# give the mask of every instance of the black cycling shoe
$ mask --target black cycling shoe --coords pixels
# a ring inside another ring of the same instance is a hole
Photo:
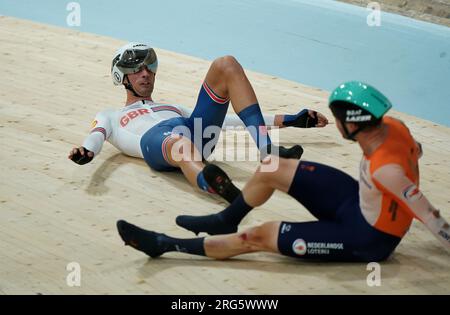
[[[241,192],[232,182],[228,175],[219,167],[213,164],[208,164],[210,165],[205,166],[203,170],[203,174],[206,181],[211,188],[219,195],[226,200],[231,204],[240,193]]]
[[[161,234],[152,231],[148,231],[140,228],[123,220],[119,220],[117,223],[117,227],[119,234],[126,245],[128,245],[138,250],[143,252],[149,256],[155,258],[163,254],[164,252],[160,247],[158,239]]]
[[[207,234],[212,235],[218,235],[229,234],[237,232],[237,226],[225,223],[219,214],[210,214],[212,215],[197,216],[181,215],[176,217],[176,224],[183,228],[193,232],[197,235],[201,232],[209,233]]]

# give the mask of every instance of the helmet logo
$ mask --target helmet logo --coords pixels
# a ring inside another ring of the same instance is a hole
[[[347,110],[346,113],[346,122],[361,122],[370,121],[371,119],[371,115],[360,115],[363,113],[362,110]]]
[[[346,118],[346,122],[363,122],[372,120],[370,115],[365,115],[363,116],[354,116],[348,117]]]
[[[121,81],[121,80],[120,76],[118,72],[114,72],[114,77],[116,81],[120,83]]]

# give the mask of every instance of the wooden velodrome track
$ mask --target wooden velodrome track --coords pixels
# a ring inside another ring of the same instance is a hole
[[[192,237],[192,234],[177,227],[173,221],[178,214],[205,214],[219,211],[225,206],[220,200],[195,190],[178,174],[162,174],[151,171],[142,160],[124,156],[108,143],[101,153],[91,164],[79,166],[66,159],[69,149],[82,143],[96,112],[109,107],[121,107],[124,102],[124,88],[113,86],[109,72],[112,53],[124,42],[113,39],[64,29],[9,17],[0,17],[0,60],[2,77],[0,92],[1,179],[0,186],[0,294],[324,294],[395,294],[450,294],[450,256],[421,224],[416,222],[389,261],[382,263],[380,287],[369,287],[366,282],[367,272],[365,264],[308,263],[285,257],[265,253],[249,254],[224,262],[175,253],[153,260],[128,247],[124,247],[116,231],[115,220],[123,218],[144,227],[183,237]],[[450,129],[410,116],[393,111],[391,115],[403,119],[424,147],[425,153],[421,162],[422,190],[446,218],[450,220]],[[160,63],[154,97],[157,101],[177,103],[193,106],[210,62],[158,49]],[[333,124],[322,130],[305,130],[293,129],[280,131],[281,144],[301,143],[305,149],[304,159],[326,163],[344,170],[357,177],[361,153],[358,146],[342,140]],[[303,107],[313,108],[331,116],[326,104],[328,92],[269,76],[248,72],[265,112],[296,112]],[[245,220],[242,228],[270,220],[310,220],[313,216],[286,195],[277,192],[269,202],[251,213]],[[232,177],[241,188],[257,166],[256,162],[220,162],[222,166]],[[66,265],[77,261],[81,267],[81,286],[70,287],[66,283]]]

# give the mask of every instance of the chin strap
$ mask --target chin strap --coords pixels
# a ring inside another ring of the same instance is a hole
[[[361,131],[367,127],[368,126],[363,126],[350,133],[347,128],[344,122],[342,125],[342,126],[344,130],[345,135],[345,139],[351,140],[354,141],[358,141],[355,138],[356,135]]]
[[[128,84],[124,84],[125,88],[133,93],[134,96],[139,97],[144,97],[140,95],[134,90],[134,89],[130,83],[126,83]]]
[[[144,96],[139,95],[134,89],[132,85],[129,81],[127,77],[126,77],[128,82],[127,83],[123,82],[124,85],[126,89],[132,92],[135,97],[139,97],[141,98]],[[125,77],[124,78],[125,80]]]

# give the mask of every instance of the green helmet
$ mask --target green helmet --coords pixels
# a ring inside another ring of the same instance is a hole
[[[329,106],[334,115],[342,124],[346,133],[346,138],[353,139],[356,134],[367,126],[378,124],[384,115],[392,106],[392,105],[385,95],[373,87],[365,83],[358,81],[351,81],[339,85],[331,94],[329,100]],[[359,126],[358,130],[350,134],[345,126],[345,122],[358,124]]]
[[[356,107],[363,109],[366,113],[362,112],[364,114],[373,116],[373,119],[379,120],[392,106],[389,100],[379,91],[370,85],[357,81],[351,81],[342,84],[335,89],[331,94],[329,100],[329,106],[332,108],[346,103],[356,105]],[[355,112],[353,116],[350,111],[345,122],[361,122],[368,121],[366,117],[359,116],[359,119]]]

